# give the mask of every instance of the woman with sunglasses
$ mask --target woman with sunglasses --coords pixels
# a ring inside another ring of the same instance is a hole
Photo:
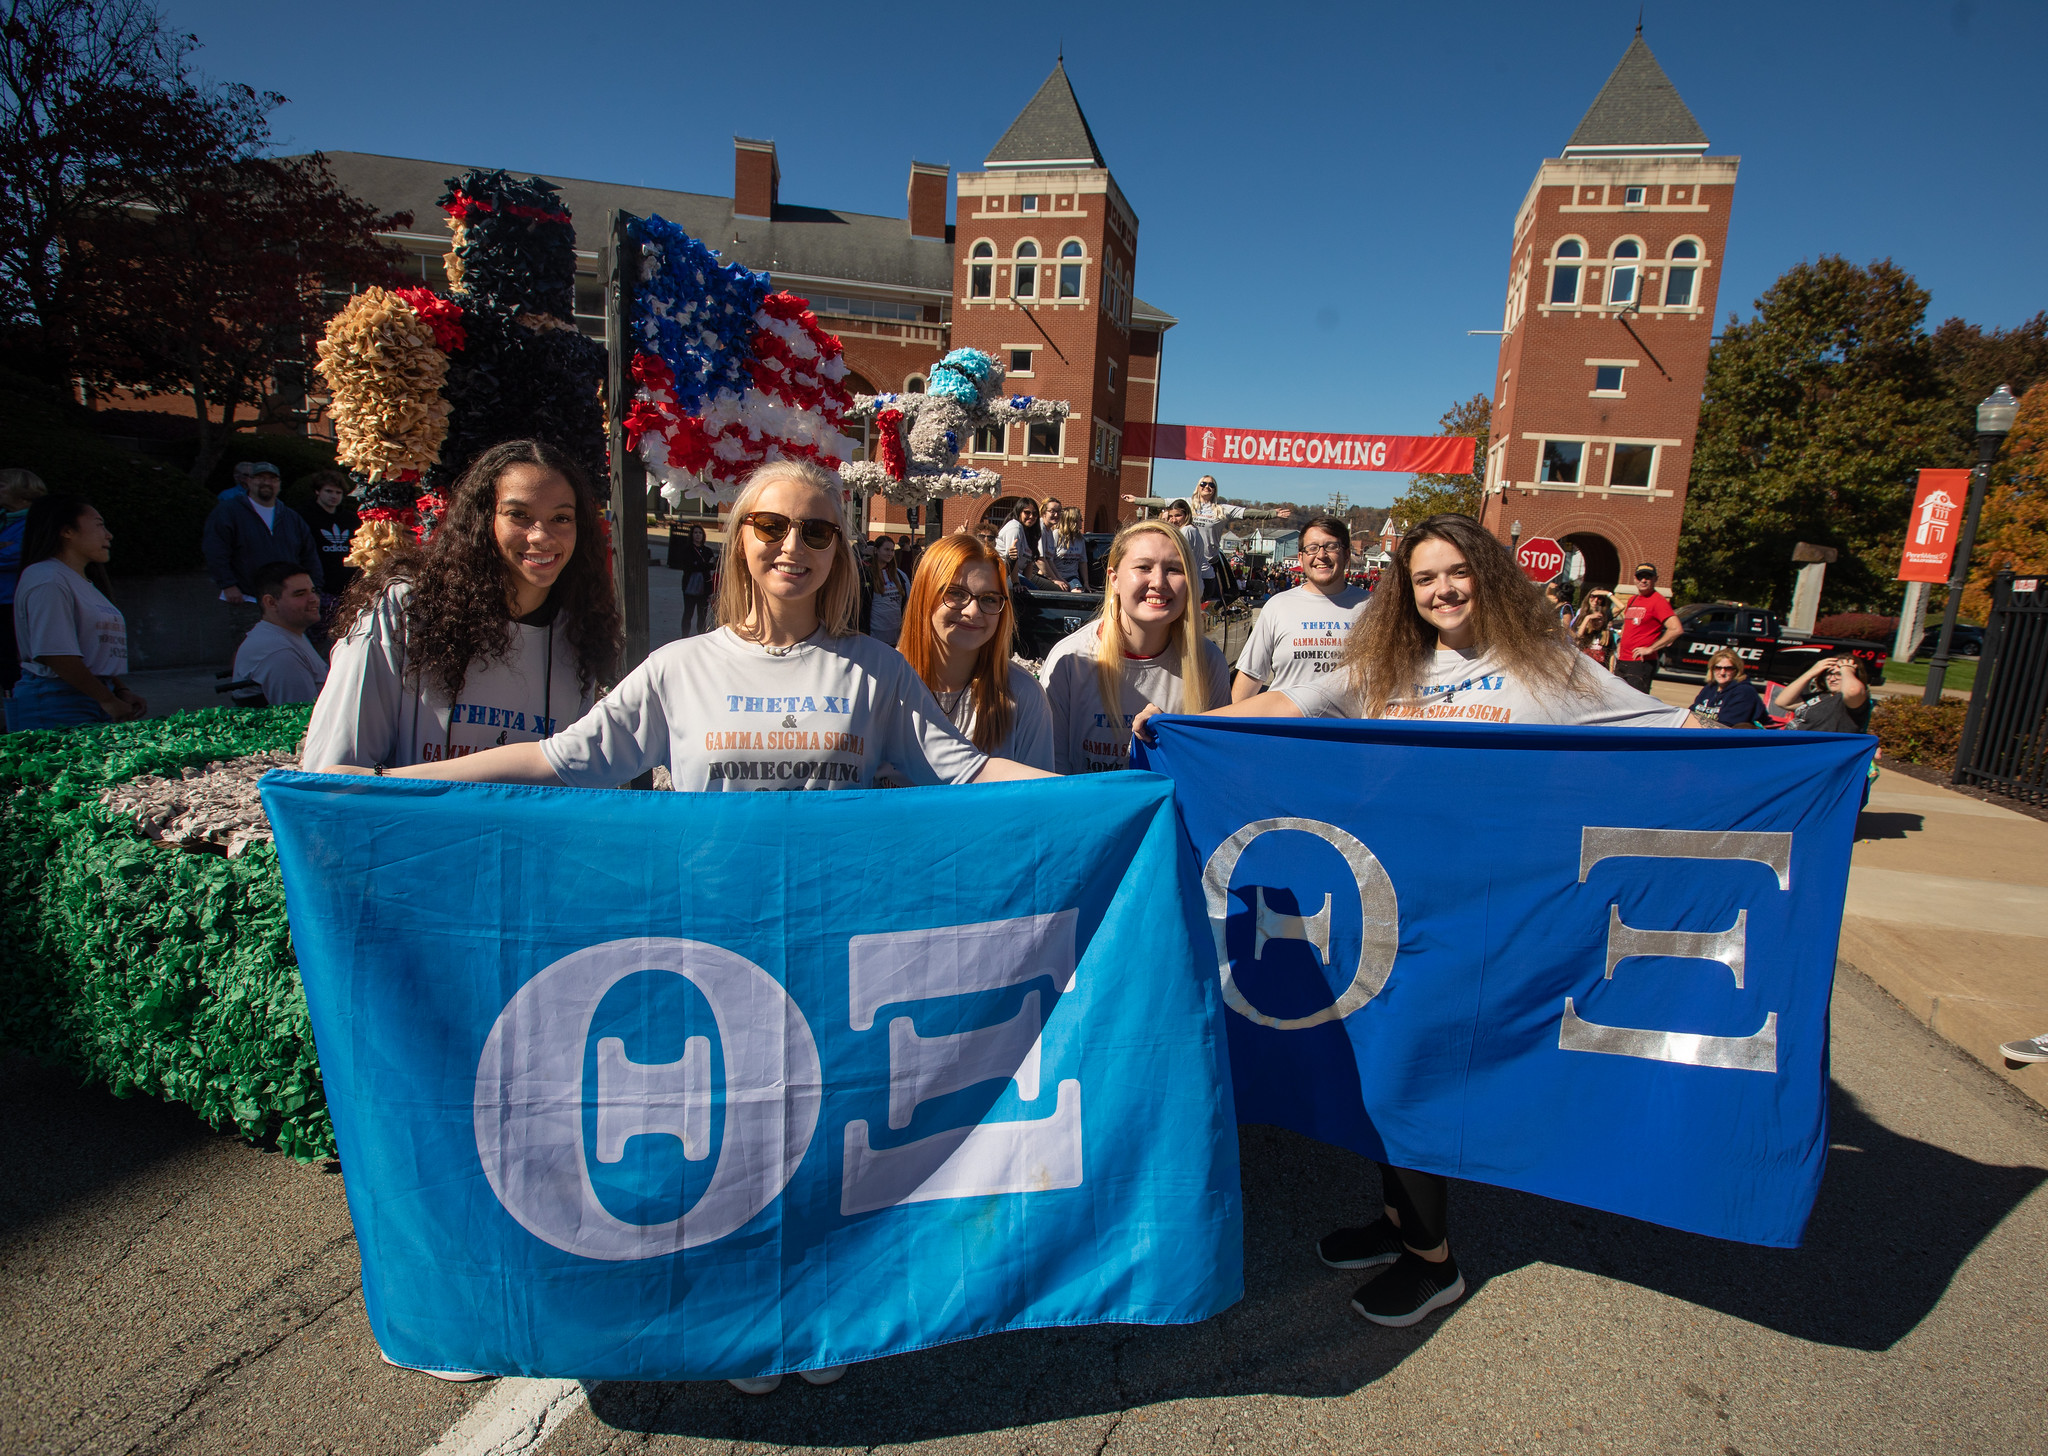
[[[856,630],[860,572],[844,530],[838,478],[808,462],[783,460],[757,468],[734,505],[718,596],[719,629],[658,648],[578,721],[542,744],[518,744],[400,771],[408,777],[612,788],[666,765],[678,791],[849,789],[873,786],[877,767],[889,762],[913,784],[984,782],[1043,776],[1040,770],[981,751],[954,727],[902,655]]]
[[[1469,517],[1444,513],[1421,521],[1397,545],[1383,590],[1389,595],[1363,614],[1349,635],[1339,671],[1216,709],[1213,716],[1270,717],[1427,718],[1478,722],[1661,727],[1696,727],[1688,711],[1664,705],[1591,666],[1574,647],[1544,595],[1526,578],[1505,546]],[[1461,1298],[1467,1287],[1447,1245],[1448,1180],[1442,1175],[1381,1165],[1383,1214],[1370,1225],[1337,1229],[1318,1242],[1318,1254],[1331,1268],[1388,1268],[1354,1293],[1352,1308],[1375,1324],[1402,1328]],[[1150,708],[1139,716],[1133,731],[1151,743]]]
[[[1040,522],[1037,502],[1027,499],[1017,506],[1014,516],[1001,527],[998,537],[998,547],[1014,579],[1037,578],[1045,585],[1051,578],[1049,529]]]
[[[1724,648],[1715,652],[1706,665],[1706,682],[1694,699],[1689,711],[1703,724],[1739,729],[1758,728],[1769,720],[1760,690],[1745,680],[1746,668],[1736,651]]]
[[[1029,671],[1011,659],[1012,615],[1000,556],[973,536],[955,533],[928,549],[912,584],[899,649],[950,720],[981,751],[1050,772],[1054,761],[1052,722],[1044,692]]]
[[[1115,771],[1128,767],[1131,723],[1143,713],[1202,711],[1228,702],[1228,666],[1220,650],[1201,633],[1194,562],[1183,534],[1163,521],[1147,519],[1120,530],[1105,560],[1106,583],[1101,614],[1056,644],[1046,659],[1041,676],[1054,722],[1054,768],[1061,774]]]
[[[1077,508],[1064,508],[1051,521],[1053,529],[1049,558],[1053,574],[1068,592],[1086,592],[1086,557],[1082,516]]]

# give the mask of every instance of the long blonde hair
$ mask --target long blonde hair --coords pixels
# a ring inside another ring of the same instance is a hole
[[[1432,516],[1412,528],[1400,541],[1369,606],[1349,632],[1341,661],[1366,718],[1383,717],[1395,687],[1412,683],[1438,648],[1436,629],[1420,617],[1409,567],[1415,549],[1429,539],[1444,541],[1462,553],[1471,572],[1472,618],[1478,647],[1533,692],[1550,697],[1569,691],[1588,696],[1597,688],[1581,654],[1570,650],[1570,635],[1541,590],[1526,577],[1505,546],[1470,517],[1449,513]]]
[[[1169,651],[1177,651],[1182,702],[1177,705],[1159,704],[1169,711],[1201,712],[1208,706],[1209,694],[1203,651],[1205,639],[1199,629],[1200,597],[1199,578],[1180,530],[1152,518],[1127,525],[1114,538],[1104,564],[1105,583],[1096,650],[1098,688],[1105,713],[1116,714],[1125,672],[1123,622],[1114,576],[1125,554],[1140,535],[1155,534],[1171,543],[1181,563],[1187,588],[1181,613],[1170,626]]]
[[[979,563],[993,567],[999,589],[1007,596],[1006,573],[1000,555],[975,535],[955,534],[941,539],[922,554],[908,594],[898,649],[926,685],[936,693],[937,646],[931,622],[946,590],[972,565]],[[970,684],[973,712],[972,743],[985,752],[994,752],[1008,736],[1015,714],[1015,701],[1009,690],[1010,651],[1014,610],[1007,608],[998,616],[995,630],[977,652]]]
[[[1056,542],[1062,548],[1070,546],[1082,534],[1083,520],[1078,508],[1066,507],[1061,510],[1054,528]]]
[[[832,566],[816,597],[819,622],[830,637],[850,636],[857,630],[860,598],[859,571],[847,534],[841,503],[842,484],[836,475],[801,459],[765,462],[752,473],[731,510],[717,601],[718,623],[746,636],[746,624],[756,611],[756,591],[742,545],[743,518],[753,511],[766,486],[781,479],[812,487],[825,496],[832,519],[841,527],[832,551]]]

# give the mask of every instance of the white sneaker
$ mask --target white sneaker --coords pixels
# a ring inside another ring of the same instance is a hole
[[[830,1385],[843,1377],[848,1369],[849,1365],[841,1365],[797,1372],[805,1381],[814,1386]]]
[[[776,1390],[782,1382],[783,1377],[779,1375],[758,1377],[730,1378],[728,1383],[741,1392],[753,1396],[764,1396]]]
[[[432,1369],[404,1365],[380,1351],[380,1359],[389,1366],[424,1374],[440,1380],[452,1383],[465,1383],[497,1378],[493,1375],[483,1372]]]
[[[2001,1054],[2011,1061],[2029,1063],[2048,1062],[2048,1032],[2031,1039],[2010,1042],[2000,1045]]]

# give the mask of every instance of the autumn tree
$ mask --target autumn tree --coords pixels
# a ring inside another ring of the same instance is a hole
[[[2025,394],[1988,486],[1962,604],[1962,615],[1979,623],[1988,619],[1991,581],[2001,568],[2029,574],[2048,574],[2048,382],[2037,383]]]
[[[193,479],[205,479],[235,428],[303,422],[314,339],[333,309],[329,289],[344,296],[355,286],[399,283],[392,254],[374,234],[410,223],[407,215],[383,216],[339,187],[321,154],[281,159],[247,157],[150,180],[150,206],[103,210],[82,227],[80,247],[91,255],[91,266],[81,270],[77,308],[84,327],[76,353],[77,372],[96,387],[188,397],[199,425]]]
[[[1483,480],[1490,435],[1491,400],[1484,392],[1456,403],[1439,419],[1439,435],[1476,437],[1473,472],[1460,474],[1416,474],[1405,492],[1394,501],[1389,512],[1406,526],[1436,514],[1455,513],[1478,519],[1481,507]]]
[[[1834,255],[1790,268],[1757,302],[1752,320],[1730,319],[1710,359],[1680,547],[1679,596],[1700,599],[1727,597],[1782,606],[1789,602],[1793,547],[1801,541],[1837,547],[1841,554],[1827,574],[1829,607],[1896,608],[1900,589],[1893,579],[1918,469],[1968,463],[1975,453],[1960,456],[1953,389],[1942,377],[1923,321],[1929,294],[1888,259],[1860,267]]]

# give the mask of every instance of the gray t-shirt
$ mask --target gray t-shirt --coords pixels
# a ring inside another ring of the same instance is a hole
[[[1407,692],[1391,696],[1382,717],[1581,726],[1685,727],[1691,717],[1686,709],[1663,704],[1566,648],[1574,665],[1574,684],[1589,691],[1532,692],[1524,683],[1481,654],[1440,648]],[[1362,705],[1351,689],[1348,673],[1333,673],[1284,690],[1304,717],[1360,717]]]
[[[124,615],[86,577],[59,560],[48,558],[23,568],[18,579],[14,604],[16,642],[23,672],[34,676],[55,677],[54,670],[33,659],[42,656],[75,656],[81,658],[86,671],[98,678],[117,677],[128,671],[127,636]]]
[[[565,633],[567,614],[559,612],[548,627],[511,623],[511,644],[504,658],[470,666],[459,701],[453,704],[437,685],[415,683],[406,677],[404,610],[411,588],[399,583],[390,588],[334,648],[329,672],[314,709],[300,760],[309,771],[335,765],[402,767],[507,744],[538,741],[586,712],[591,699],[578,681],[578,658]]]
[[[1350,629],[1370,599],[1366,591],[1348,585],[1331,597],[1304,585],[1276,594],[1263,606],[1237,663],[1237,670],[1272,689],[1305,683],[1336,669]]]
[[[1043,689],[1027,668],[1014,661],[1009,664],[1008,687],[1015,704],[1009,731],[992,754],[1049,772],[1055,767],[1052,720]],[[958,693],[934,693],[938,705],[961,734],[971,740],[976,717],[971,686]],[[911,780],[892,765],[885,765],[878,777],[878,786],[907,787]]]
[[[269,706],[316,701],[328,673],[328,665],[301,633],[294,633],[266,619],[256,622],[237,650],[232,670],[236,680],[253,679]]]
[[[828,636],[821,630],[780,657],[726,628],[658,648],[582,718],[542,745],[548,761],[561,781],[573,787],[615,787],[665,764],[678,791],[872,788],[878,765],[892,763],[912,784],[965,783],[975,778],[988,761],[949,721],[901,654],[868,635]]]
[[[1119,710],[1113,717],[1102,705],[1095,655],[1100,619],[1082,626],[1055,645],[1044,662],[1041,677],[1052,718],[1054,737],[1054,772],[1065,774],[1127,769],[1133,719],[1148,703],[1168,712],[1200,712],[1229,702],[1229,669],[1221,650],[1204,638],[1202,655],[1207,691],[1203,702],[1190,704],[1183,699],[1179,654],[1173,648],[1150,660],[1125,657]]]

